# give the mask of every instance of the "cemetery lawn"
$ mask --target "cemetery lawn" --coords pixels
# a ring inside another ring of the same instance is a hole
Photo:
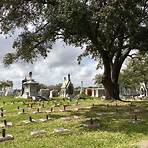
[[[132,148],[137,147],[137,143],[142,140],[148,140],[148,101],[133,101],[132,106],[130,102],[108,101],[103,101],[99,99],[82,99],[78,101],[78,105],[76,100],[69,101],[58,98],[51,101],[45,101],[43,107],[43,102],[38,102],[34,103],[32,109],[29,105],[34,102],[29,102],[28,100],[15,98],[11,97],[0,97],[0,105],[4,110],[4,118],[0,117],[0,122],[2,122],[5,118],[8,122],[12,122],[13,126],[6,129],[6,133],[14,136],[14,140],[3,142],[0,143],[0,148]],[[47,114],[45,111],[49,109],[55,105],[53,113],[48,113],[48,115],[52,119],[46,122],[39,122],[28,124],[23,123],[24,120],[28,120],[29,116],[37,120],[41,118],[45,118]],[[100,124],[100,127],[96,129],[90,129],[84,126],[90,123],[90,118],[92,117],[94,123]],[[44,130],[47,132],[41,136],[31,136],[30,133],[35,130]],[[54,129],[58,129],[59,128],[64,128],[70,130],[70,132],[65,134],[58,133],[54,133]],[[136,124],[129,122],[134,118],[136,113],[137,118],[141,120],[141,122]],[[68,105],[65,112],[61,112],[60,109],[63,110],[63,105]],[[33,111],[37,111],[37,108],[40,108],[41,113],[33,114]],[[22,108],[24,108],[26,114],[19,115],[18,112],[22,112]],[[1,132],[2,127],[0,130],[0,135],[1,137]],[[16,109],[19,105],[20,109]]]

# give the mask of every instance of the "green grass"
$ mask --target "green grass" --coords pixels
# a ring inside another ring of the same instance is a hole
[[[6,128],[6,132],[14,136],[14,140],[0,143],[0,148],[63,148],[132,148],[136,147],[137,142],[143,139],[148,139],[148,101],[133,101],[134,106],[130,109],[129,102],[120,102],[102,101],[99,99],[80,99],[77,106],[77,100],[70,101],[64,100],[57,98],[55,100],[44,102],[45,106],[44,109],[42,106],[43,102],[30,102],[24,99],[18,99],[11,97],[0,97],[0,107],[4,107],[4,118],[0,117],[0,123],[5,119],[13,123],[13,127]],[[49,109],[56,104],[59,104],[54,108],[54,112],[53,112],[48,115],[52,118],[48,122],[40,123],[25,124],[21,121],[27,120],[30,115],[33,119],[37,119],[42,118],[46,116],[45,110]],[[83,125],[88,123],[91,117],[92,117],[95,122],[100,124],[100,128],[96,129],[89,129],[83,126]],[[139,109],[138,117],[144,121],[139,124],[133,124],[128,121],[134,117],[133,110]],[[55,128],[60,128],[61,126],[70,130],[70,134],[61,135],[53,132]],[[29,134],[34,130],[44,130],[47,132],[45,135],[38,137],[33,137]],[[80,117],[80,119],[73,119],[66,121],[61,119],[61,117],[72,117],[76,115]],[[63,105],[68,104],[70,105],[66,108],[70,110],[66,112],[60,112],[59,109],[63,109]],[[43,113],[33,114],[32,112],[37,110],[38,106]],[[21,112],[24,107],[26,114],[18,115],[19,110]],[[33,103],[33,108],[28,107],[28,103]],[[17,110],[18,105],[22,109]],[[74,108],[80,108],[77,112]],[[97,114],[99,113],[104,113],[101,115]],[[92,108],[85,108],[89,106]],[[118,104],[116,107],[116,103]],[[94,106],[91,105],[94,104]]]

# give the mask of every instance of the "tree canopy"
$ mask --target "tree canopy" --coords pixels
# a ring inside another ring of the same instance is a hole
[[[128,88],[135,89],[139,89],[143,83],[145,94],[147,94],[146,91],[148,92],[148,54],[144,55],[146,56],[139,55],[135,58],[129,61],[128,65],[127,65],[126,69],[124,69],[121,73],[119,78],[119,82],[124,86]]]
[[[14,0],[0,0],[0,29],[2,33],[6,34],[13,31],[17,28],[22,28],[22,32],[14,42],[13,47],[17,52],[7,54],[4,59],[5,64],[10,64],[15,61],[22,60],[29,62],[33,62],[41,56],[46,57],[48,53],[52,48],[53,43],[58,39],[61,39],[68,44],[78,47],[86,47],[83,54],[79,58],[80,61],[82,56],[92,55],[90,56],[97,61],[103,63],[104,67],[104,76],[102,80],[108,95],[111,98],[119,98],[118,87],[118,79],[121,67],[124,61],[130,52],[132,50],[147,51],[148,45],[148,4],[147,0],[76,0]],[[33,29],[29,29],[28,25],[31,25]]]

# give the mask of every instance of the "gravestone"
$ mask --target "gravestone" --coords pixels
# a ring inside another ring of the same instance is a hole
[[[48,115],[46,115],[45,118],[39,119],[40,122],[45,122],[51,119],[51,117],[50,119]]]
[[[21,114],[26,114],[25,111],[24,107],[22,110],[22,112],[18,112],[19,116]]]
[[[4,115],[2,111],[1,114],[2,119]]]
[[[53,112],[53,107],[51,107],[51,112]]]
[[[29,119],[24,121],[22,121],[26,124],[28,124],[36,122],[37,121],[31,118],[33,117],[29,116]]]
[[[0,126],[1,128],[6,127],[11,127],[12,126],[12,122],[7,122],[7,120],[5,118],[1,124],[0,122]]]
[[[143,122],[144,121],[140,119],[139,120],[137,115],[136,112],[133,116],[133,120],[132,118],[129,122],[135,124],[139,124]]]
[[[91,118],[90,117],[89,123],[85,124],[84,123],[84,127],[91,129],[96,129],[100,127],[100,124],[99,123],[95,123],[95,121]]]
[[[37,136],[42,136],[46,134],[46,131],[44,130],[36,130],[34,131],[33,131],[29,134],[32,136],[39,137]]]
[[[13,140],[14,138],[12,135],[6,134],[6,130],[4,129],[2,129],[2,136],[0,136],[0,142],[3,142],[9,140]]]
[[[61,117],[62,120],[66,121],[70,121],[72,119],[69,117]]]
[[[39,110],[41,109],[37,108],[37,110],[32,113],[34,114],[41,113],[43,112]]]
[[[1,108],[1,112],[3,112],[3,108]]]
[[[70,130],[63,128],[57,128],[59,129],[54,129],[54,133],[65,134],[69,134],[70,132]]]

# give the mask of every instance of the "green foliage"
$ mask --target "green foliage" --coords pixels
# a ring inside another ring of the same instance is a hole
[[[105,53],[109,56],[111,60],[118,57],[118,59],[133,49],[147,49],[147,34],[148,30],[147,25],[147,0],[129,0],[122,1],[118,0],[116,1],[110,0],[112,1],[104,0],[106,1],[97,0],[99,1],[89,0],[90,1],[82,0],[37,0],[33,1],[19,0],[20,1],[14,0],[15,1],[7,0],[1,0],[0,3],[0,28],[2,33],[6,34],[13,31],[17,28],[23,28],[22,32],[14,43],[12,48],[16,49],[16,54],[9,55],[10,53],[6,56],[4,60],[6,64],[10,64],[17,59],[20,59],[29,62],[29,61],[33,62],[35,60],[40,56],[46,57],[48,52],[52,47],[53,43],[58,39],[62,39],[68,44],[72,44],[76,46],[81,46],[85,44],[86,48],[83,55],[92,55],[92,58],[99,60],[101,53],[101,58],[104,58],[103,54]],[[32,25],[33,29],[31,31],[27,25]]]
[[[94,83],[98,85],[101,84],[102,84],[102,74],[98,74],[96,75],[95,76],[94,80],[95,82]]]
[[[122,84],[128,88],[135,88],[133,89],[139,88],[140,84],[140,83],[144,83],[147,87],[148,83],[148,55],[146,54],[145,56],[141,55],[136,55],[138,56],[131,60],[130,60],[128,64],[126,69],[124,69],[120,75],[119,79],[121,84]]]
[[[86,95],[82,93],[83,94],[80,94],[78,99],[85,99],[83,100],[88,99],[90,98],[90,96]]]
[[[0,87],[3,88],[8,87],[12,87],[13,86],[13,82],[8,80],[6,81],[0,81]]]

